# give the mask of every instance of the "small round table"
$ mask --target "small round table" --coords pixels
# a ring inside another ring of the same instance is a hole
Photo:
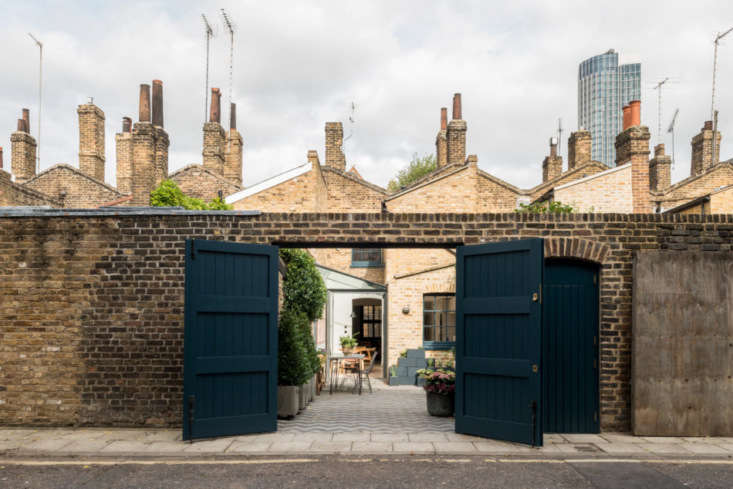
[[[358,394],[361,395],[362,391],[362,383],[363,361],[366,355],[360,354],[353,354],[345,355],[341,354],[329,357],[329,375],[330,379],[329,390],[331,395],[333,393],[334,389],[338,387],[339,379],[339,366],[346,360],[357,360],[358,370],[357,381],[353,389],[358,390]]]

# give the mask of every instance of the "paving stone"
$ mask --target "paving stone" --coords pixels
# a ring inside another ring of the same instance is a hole
[[[733,443],[716,443],[716,446],[718,446],[731,453],[733,453]]]
[[[409,441],[408,434],[406,433],[371,433],[371,442],[405,442]]]
[[[333,441],[370,441],[371,437],[371,433],[367,432],[337,432],[333,434]]]
[[[30,429],[0,429],[0,441],[5,441],[18,440],[30,437],[32,435],[38,432],[38,430]]]
[[[187,442],[179,441],[155,441],[147,445],[146,452],[165,453],[174,453],[183,452],[189,444]]]
[[[558,443],[562,444],[567,443],[567,441],[562,435],[552,433],[554,434],[544,434],[543,438],[545,443]]]
[[[639,437],[646,442],[651,443],[662,443],[666,444],[675,443],[683,443],[685,439],[676,437]]]
[[[606,443],[596,445],[602,450],[600,451],[611,454],[629,454],[650,453],[642,447],[636,443]]]
[[[655,454],[684,454],[688,455],[692,453],[684,448],[682,444],[678,443],[647,443],[645,444],[639,444],[638,446],[647,450]]]
[[[74,441],[62,438],[54,437],[50,437],[46,438],[42,438],[21,444],[20,449],[32,451],[56,451],[72,443]]]
[[[477,454],[477,449],[473,442],[465,441],[442,441],[440,442],[433,442],[437,453],[440,454],[452,453],[457,454]]]
[[[292,438],[293,441],[333,441],[333,433],[328,432],[316,433],[301,433],[297,435]]]
[[[427,432],[419,432],[415,433],[410,433],[408,434],[410,442],[447,442],[448,439],[445,433]]]
[[[235,441],[266,442],[281,442],[294,441],[296,436],[294,433],[283,433],[278,432],[274,433],[240,436],[235,438]]]
[[[304,442],[290,441],[288,442],[278,442],[272,443],[268,451],[277,453],[284,452],[305,452],[309,451],[309,449],[313,442]]]
[[[351,441],[314,441],[308,450],[308,451],[323,452],[334,453],[336,452],[343,453],[351,451],[352,443]]]
[[[99,451],[106,453],[117,453],[130,452],[130,453],[147,451],[148,444],[143,443],[138,441],[130,440],[117,440],[112,442]]]
[[[358,441],[352,443],[351,451],[354,452],[369,453],[378,454],[385,453],[389,453],[393,451],[393,443],[389,442],[379,442],[375,441],[363,442]]]
[[[630,434],[624,433],[601,433],[599,436],[611,443],[647,443],[642,437],[637,437]]]
[[[184,452],[223,452],[235,441],[230,438],[228,439],[220,439],[200,441],[194,441],[193,443],[187,444],[187,446],[184,450]]]
[[[477,442],[473,443],[477,450],[479,452],[487,454],[491,453],[494,454],[504,454],[527,453],[533,451],[530,447],[514,444],[499,442]]]
[[[581,451],[577,448],[575,444],[567,443],[551,443],[545,445],[539,449],[541,453],[581,453]]]
[[[393,449],[395,453],[435,453],[435,449],[432,443],[428,442],[395,442],[393,445]]]
[[[268,452],[272,444],[271,442],[245,442],[235,441],[227,448],[226,453],[232,453],[255,452]]]
[[[59,450],[65,453],[82,452],[96,452],[101,450],[111,443],[111,440],[103,438],[93,438],[89,439],[82,439],[74,441]]]
[[[447,437],[449,441],[461,441],[478,442],[482,442],[487,440],[487,438],[457,433],[446,433],[446,437]]]
[[[18,440],[9,441],[4,441],[0,440],[0,451],[9,450],[15,450],[19,448],[21,444],[22,443]]]
[[[712,444],[706,443],[691,443],[681,443],[680,445],[691,452],[697,454],[703,454],[707,455],[720,454],[720,455],[729,454],[728,450],[718,446]]]
[[[595,434],[563,434],[562,437],[570,443],[609,443],[600,436]]]

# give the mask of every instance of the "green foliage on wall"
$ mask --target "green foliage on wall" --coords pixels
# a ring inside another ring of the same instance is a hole
[[[302,324],[308,325],[307,317],[303,313],[289,310],[284,310],[281,315],[278,331],[278,385],[297,386],[304,384],[309,380],[313,373],[307,354],[300,329]]]
[[[219,198],[214,199],[207,204],[200,199],[189,197],[185,195],[174,181],[170,180],[164,180],[158,187],[151,192],[150,197],[150,205],[164,207],[182,207],[189,210],[230,210],[234,207],[225,203]]]
[[[413,183],[433,171],[437,168],[436,155],[430,154],[419,157],[415,152],[408,166],[399,171],[396,177],[388,183],[388,191],[395,192]]]
[[[300,249],[282,249],[279,254],[287,266],[287,270],[283,283],[284,309],[306,313],[308,320],[313,321],[321,317],[326,300],[327,293],[325,284],[315,265],[314,258],[304,250]]]
[[[515,211],[521,213],[546,214],[548,213],[555,214],[572,213],[574,210],[572,206],[563,204],[558,201],[549,202],[530,204],[520,204],[520,208]]]

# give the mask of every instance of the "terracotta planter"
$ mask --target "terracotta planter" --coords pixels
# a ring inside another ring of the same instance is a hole
[[[454,412],[454,394],[447,395],[439,394],[432,392],[426,392],[427,406],[428,413],[433,416],[446,417],[453,416]]]
[[[345,356],[348,355],[350,355],[353,351],[353,347],[343,347],[342,345],[342,351]]]
[[[278,396],[277,415],[281,418],[291,418],[298,414],[299,406],[299,386],[278,386]]]

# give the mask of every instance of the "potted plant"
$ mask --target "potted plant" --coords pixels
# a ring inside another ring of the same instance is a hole
[[[445,417],[453,415],[454,411],[455,385],[455,372],[453,368],[449,367],[431,367],[424,369],[418,370],[418,376],[425,381],[424,387],[426,392],[427,406],[428,413],[433,416],[440,416]]]
[[[339,338],[341,346],[342,352],[346,355],[351,354],[354,348],[357,344],[357,340],[352,336],[348,335],[349,336],[343,336]]]
[[[278,417],[291,418],[297,414],[300,408],[300,386],[307,382],[311,375],[311,371],[304,345],[299,336],[298,323],[305,318],[304,314],[291,311],[283,311],[278,330]]]

